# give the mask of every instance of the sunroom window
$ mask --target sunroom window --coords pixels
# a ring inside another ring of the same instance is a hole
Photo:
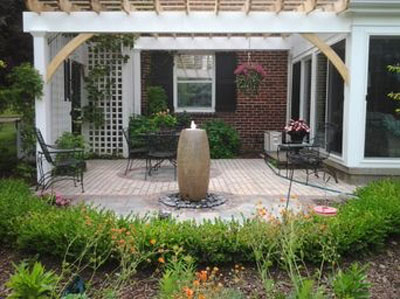
[[[215,57],[211,54],[190,54],[180,53],[175,56],[174,81],[174,101],[175,111],[202,112],[213,112],[215,109]]]

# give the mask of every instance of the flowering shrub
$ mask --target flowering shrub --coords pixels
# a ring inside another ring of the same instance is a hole
[[[171,115],[169,109],[165,110],[167,111],[162,111],[155,113],[155,115],[151,118],[151,122],[153,123],[156,128],[161,129],[165,129],[169,128],[170,129],[175,127],[177,123],[177,118],[173,115]]]
[[[305,122],[305,121],[300,119],[295,121],[296,120],[291,119],[288,124],[289,125],[286,125],[284,129],[285,131],[286,132],[290,134],[291,133],[301,133],[306,134],[310,132],[310,128]]]
[[[262,81],[266,76],[266,72],[260,64],[255,64],[255,65],[248,63],[242,63],[235,69],[234,73],[236,76],[236,80],[237,86],[240,91],[250,95],[254,95],[258,93],[259,86]]]

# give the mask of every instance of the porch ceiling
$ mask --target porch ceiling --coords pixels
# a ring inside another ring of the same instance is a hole
[[[98,13],[105,11],[124,11],[127,13],[138,11],[146,12],[153,11],[157,13],[177,11],[189,13],[192,12],[214,12],[217,14],[220,12],[238,12],[242,11],[246,13],[255,12],[274,12],[278,13],[282,11],[286,12],[295,11],[309,13],[315,10],[322,11],[337,12],[341,12],[347,9],[350,0],[25,0],[28,9],[35,12],[56,11],[63,11],[68,13],[79,11],[94,11]]]

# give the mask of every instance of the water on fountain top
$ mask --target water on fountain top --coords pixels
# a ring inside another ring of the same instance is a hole
[[[197,126],[193,120],[192,119],[190,129],[197,129]]]

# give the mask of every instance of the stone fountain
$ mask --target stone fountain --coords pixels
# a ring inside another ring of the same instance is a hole
[[[205,130],[197,128],[196,124],[192,120],[190,128],[181,131],[177,151],[177,166],[179,193],[167,195],[160,198],[161,202],[170,207],[181,208],[211,208],[222,204],[226,201],[222,196],[215,194],[209,194],[208,189],[210,177],[210,152],[207,134]]]
[[[180,195],[183,200],[192,201],[199,201],[206,198],[209,184],[210,172],[210,158],[209,145],[206,131],[202,129],[198,129],[192,120],[191,128],[182,130],[179,140],[177,155],[178,181]]]

